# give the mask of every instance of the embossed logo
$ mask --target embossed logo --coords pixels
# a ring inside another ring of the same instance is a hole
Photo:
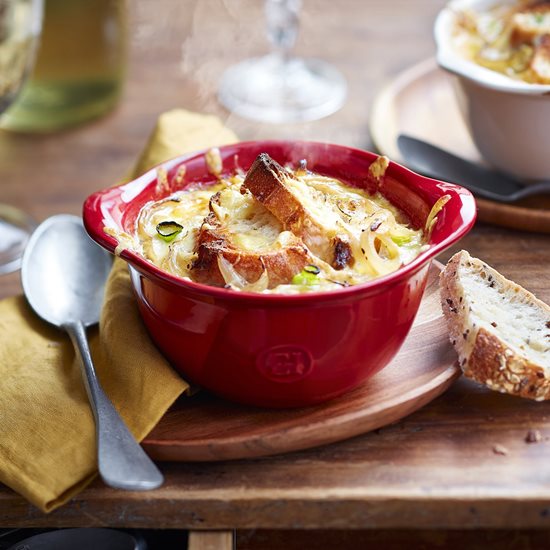
[[[298,346],[288,345],[282,345],[273,347],[263,351],[258,357],[257,362],[258,370],[267,378],[274,381],[283,383],[297,381],[307,376],[312,371],[312,358],[308,350]]]

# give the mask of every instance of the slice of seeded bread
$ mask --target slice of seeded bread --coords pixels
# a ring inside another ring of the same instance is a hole
[[[459,356],[459,363],[465,375],[494,390],[542,401],[550,398],[550,307],[520,286],[509,280],[480,260],[472,257],[464,250],[451,257],[440,277],[440,290],[443,311],[449,328],[451,341]]]

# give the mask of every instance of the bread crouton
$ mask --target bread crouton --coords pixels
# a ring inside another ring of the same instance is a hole
[[[263,276],[267,277],[266,288],[273,288],[281,284],[289,283],[294,275],[300,272],[310,260],[307,250],[296,236],[282,230],[281,224],[259,203],[250,195],[242,195],[236,188],[226,188],[212,197],[210,203],[210,212],[200,228],[197,244],[197,257],[191,268],[195,280],[217,286],[224,286],[232,283],[226,280],[228,270],[244,285],[256,283]],[[226,269],[226,275],[224,278],[224,264]]]
[[[533,2],[517,11],[511,16],[511,27],[510,42],[514,48],[524,44],[529,44],[535,46],[538,39],[545,35],[550,34],[550,2],[546,1],[540,2]]]
[[[337,234],[338,229],[336,224],[337,214],[309,196],[306,184],[295,179],[290,173],[267,154],[262,152],[256,159],[249,170],[242,185],[243,191],[248,191],[274,215],[280,222],[285,230],[289,231],[301,238],[311,252],[330,265],[335,269],[339,270],[349,265],[353,265],[354,260],[349,242],[343,237]]]
[[[550,84],[550,34],[549,34],[542,37],[535,50],[531,63],[531,68],[540,83],[545,84]]]

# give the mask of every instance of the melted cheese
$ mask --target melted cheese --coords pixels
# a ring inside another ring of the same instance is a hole
[[[379,194],[370,195],[364,190],[348,186],[335,179],[301,171],[285,182],[311,217],[322,227],[328,239],[338,236],[350,244],[354,262],[341,270],[336,270],[309,251],[313,263],[321,271],[308,285],[287,283],[263,292],[295,293],[310,290],[328,290],[359,283],[395,270],[414,259],[419,253],[424,243],[422,231],[409,228],[405,216]],[[237,174],[228,179],[219,179],[217,184],[207,187],[191,187],[178,192],[163,200],[148,204],[141,210],[136,229],[137,241],[136,250],[156,265],[176,275],[193,279],[192,265],[197,256],[197,239],[202,223],[208,223],[208,213],[213,212],[232,244],[245,252],[261,253],[283,248],[296,241],[296,236],[283,228],[279,221],[247,191],[241,193],[242,175]],[[157,233],[157,224],[168,221],[175,222],[184,228],[172,241],[168,242]]]
[[[550,19],[550,2],[542,2],[536,5],[529,2],[518,1],[515,5],[503,4],[484,12],[465,10],[458,13],[454,39],[455,47],[466,57],[482,66],[510,77],[530,83],[543,84],[550,83]]]
[[[241,193],[239,188],[232,186],[220,192],[218,201],[212,203],[212,208],[215,212],[218,219],[225,222],[227,232],[231,237],[231,242],[237,247],[249,252],[261,252],[272,249],[283,229],[279,221],[248,193]]]

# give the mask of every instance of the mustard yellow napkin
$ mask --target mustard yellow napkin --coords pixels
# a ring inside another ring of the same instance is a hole
[[[61,505],[86,486],[96,475],[96,447],[94,422],[73,348],[67,336],[36,317],[21,295],[0,302],[0,480],[47,513]],[[140,319],[131,288],[125,262],[117,258],[107,285],[99,329],[89,331],[92,353],[101,383],[136,438],[142,440],[179,395],[187,388],[187,384],[174,372],[150,340]],[[162,114],[147,146],[140,158],[134,171],[136,175],[167,159],[189,151],[237,141],[236,136],[215,117],[176,110]]]

